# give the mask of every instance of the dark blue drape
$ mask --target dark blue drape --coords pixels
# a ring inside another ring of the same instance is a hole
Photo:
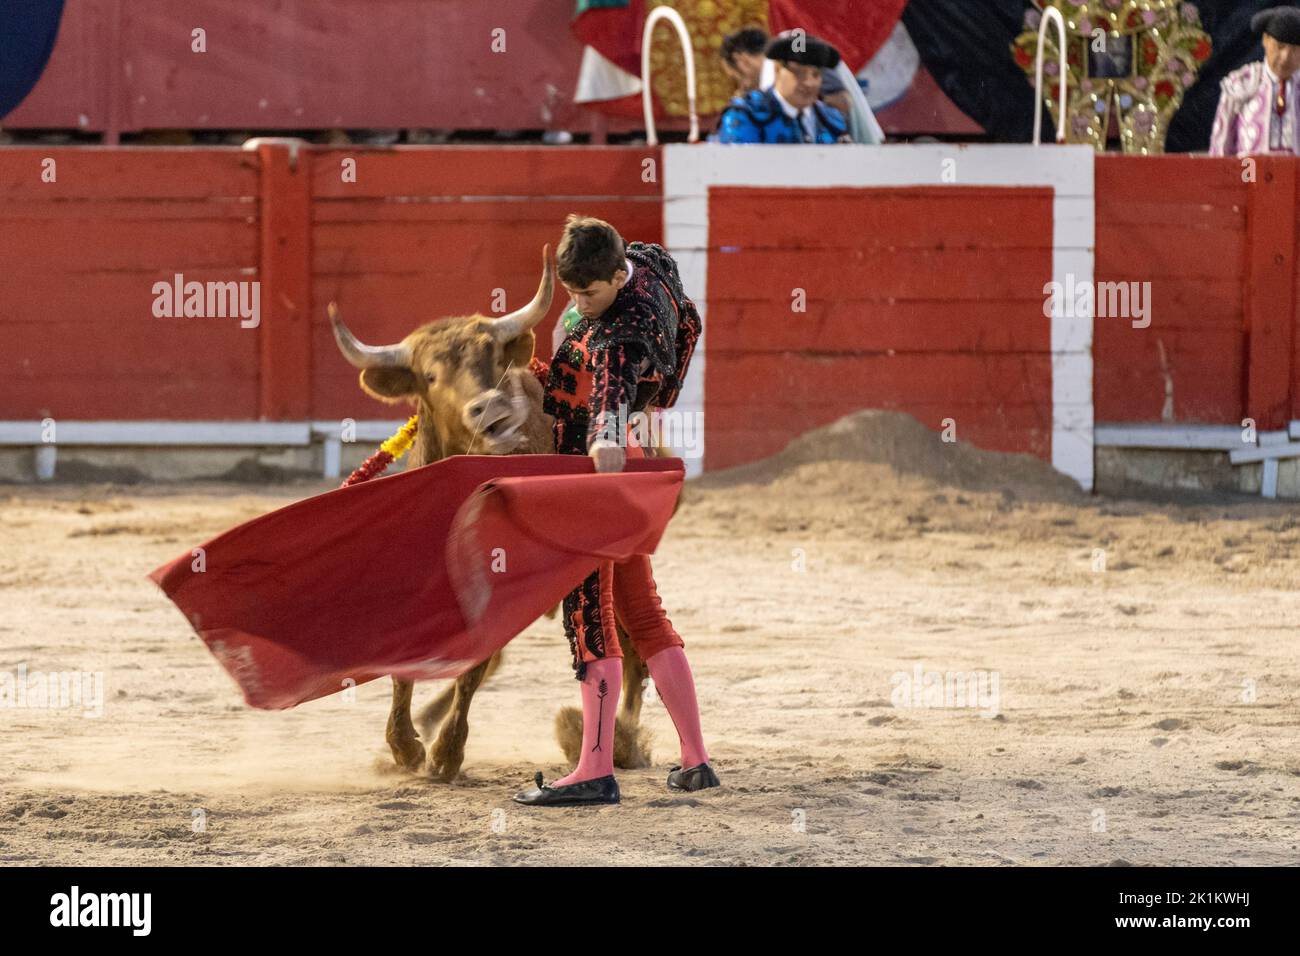
[[[33,88],[44,70],[54,46],[64,6],[64,0],[0,0],[0,120],[17,107]]]
[[[903,21],[926,67],[941,88],[960,109],[983,127],[995,141],[1029,141],[1032,137],[1034,104],[1032,87],[1012,57],[1009,46],[1022,29],[1027,0],[911,0],[903,12]]]

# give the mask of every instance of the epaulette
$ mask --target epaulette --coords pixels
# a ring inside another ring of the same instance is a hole
[[[737,108],[743,110],[754,124],[760,128],[769,125],[777,116],[781,109],[774,96],[765,90],[752,90],[744,97],[734,97],[731,102],[731,108]]]
[[[819,122],[834,134],[838,138],[848,133],[848,125],[846,117],[836,108],[828,105],[819,100],[814,103],[814,109],[818,116]]]
[[[1224,95],[1235,101],[1244,101],[1256,96],[1264,80],[1265,75],[1263,61],[1257,61],[1248,64],[1228,74],[1221,82],[1221,90]]]

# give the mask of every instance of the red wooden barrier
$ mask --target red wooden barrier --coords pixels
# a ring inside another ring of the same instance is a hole
[[[312,156],[293,146],[264,143],[256,149],[261,166],[261,281],[265,292],[271,293],[261,302],[263,327],[260,336],[260,417],[271,420],[300,420],[310,416],[311,346],[311,206]]]
[[[1294,372],[1294,330],[1297,317],[1294,287],[1296,272],[1296,162],[1295,158],[1259,158],[1255,181],[1249,184],[1249,223],[1247,232],[1246,337],[1248,354],[1247,411],[1261,429],[1284,428],[1292,415]]]
[[[1152,312],[1150,328],[1134,328],[1126,318],[1098,318],[1094,325],[1094,403],[1097,422],[1161,422],[1166,398],[1166,373],[1172,383],[1174,423],[1238,423],[1244,415],[1247,360],[1244,338],[1249,193],[1237,161],[1173,156],[1153,158],[1106,156],[1096,162],[1096,278],[1098,282],[1151,282]]]
[[[0,323],[7,347],[0,352],[0,418],[275,420],[391,418],[395,411],[361,394],[354,371],[338,355],[324,312],[333,298],[358,335],[377,341],[398,340],[421,323],[446,315],[492,312],[494,289],[503,289],[505,310],[530,300],[538,280],[541,246],[558,242],[565,215],[576,211],[609,219],[631,239],[663,241],[660,176],[642,178],[642,165],[656,150],[608,148],[418,148],[291,151],[286,145],[265,143],[256,149],[0,149],[0,287]],[[243,329],[238,318],[158,318],[152,312],[154,282],[171,282],[178,272],[188,281],[260,282],[261,322]],[[558,297],[551,316],[539,330],[539,352],[549,356],[550,331],[564,303]],[[40,181],[45,158],[55,160],[56,182]],[[355,166],[355,183],[341,176],[344,160]]]
[[[825,190],[715,188],[711,191],[706,394],[706,468],[725,467],[779,451],[793,436],[863,407],[904,410],[936,430],[952,417],[960,438],[988,448],[1047,455],[1052,429],[1050,323],[1044,318],[1042,288],[1052,277],[1052,192],[1046,189],[920,187]],[[793,309],[799,289],[806,297],[806,313]],[[728,255],[728,247],[743,248],[745,255]]]
[[[241,328],[238,319],[158,318],[153,315],[154,283],[182,274],[188,282],[256,280],[259,265],[257,156],[234,149],[184,150],[40,149],[0,149],[0,320],[5,347],[0,348],[0,419],[38,419],[50,415],[70,419],[254,419],[258,417],[259,331]],[[47,169],[55,181],[42,181]]]
[[[564,215],[577,210],[612,220],[628,238],[663,241],[662,169],[648,182],[642,163],[661,154],[636,148],[485,148],[303,149],[295,164],[286,146],[265,144],[258,149],[0,149],[0,419],[286,420],[393,417],[393,410],[361,396],[354,372],[337,356],[323,308],[333,298],[358,334],[375,341],[395,340],[431,318],[476,311],[515,308],[533,294],[541,244],[557,241]],[[961,438],[985,447],[1045,454],[1052,425],[1049,327],[1038,291],[1052,274],[1051,191],[964,187],[854,190],[714,189],[711,194],[705,378],[710,468],[776,451],[792,436],[861,407],[901,408],[934,428],[954,417]],[[1249,416],[1266,429],[1300,417],[1300,267],[1295,158],[1259,161],[1252,180],[1235,159],[1101,157],[1096,164],[1096,279],[1152,283],[1152,322],[1143,330],[1118,317],[1095,320],[1094,397],[1097,421],[1234,424]],[[156,317],[154,286],[179,274],[185,281],[261,282],[261,324],[243,329],[238,318]],[[561,301],[538,334],[543,356]],[[805,290],[807,312],[791,309],[795,289]]]
[[[1125,319],[1097,319],[1094,338],[1096,419],[1100,422],[1153,422],[1235,424],[1250,416],[1260,429],[1275,429],[1300,416],[1299,362],[1295,334],[1298,302],[1296,177],[1298,159],[1277,157],[1251,161],[1172,156],[1152,158],[1104,156],[1096,164],[1097,281],[1146,281],[1152,284],[1153,313],[1150,328],[1136,329]],[[1172,391],[1171,416],[1165,417],[1167,391]]]
[[[312,340],[313,370],[311,406],[317,419],[392,417],[392,410],[365,398],[356,387],[356,373],[339,358],[324,311],[325,302],[336,300],[351,329],[364,339],[377,342],[398,340],[419,325],[444,315],[492,314],[494,289],[504,290],[503,311],[523,306],[537,290],[542,245],[557,245],[565,216],[575,211],[612,221],[628,240],[662,242],[661,176],[643,181],[642,161],[658,157],[658,151],[632,148],[511,148],[450,147],[449,149],[313,150],[312,290],[314,302]],[[537,333],[539,354],[549,358],[551,332],[564,305],[562,291]],[[344,160],[356,158],[356,182],[343,180]]]

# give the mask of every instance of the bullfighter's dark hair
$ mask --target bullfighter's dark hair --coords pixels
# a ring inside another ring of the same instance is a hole
[[[616,228],[604,221],[571,213],[567,218],[563,235],[558,245],[556,262],[559,278],[565,285],[582,290],[595,281],[611,281],[618,270],[625,269],[626,244]]]
[[[764,30],[754,27],[748,27],[724,36],[719,51],[721,58],[729,65],[735,66],[734,57],[736,53],[741,52],[760,55],[764,54],[769,38]]]

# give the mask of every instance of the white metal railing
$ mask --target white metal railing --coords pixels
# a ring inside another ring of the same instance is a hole
[[[1065,142],[1067,87],[1067,36],[1064,18],[1060,11],[1053,7],[1047,7],[1043,11],[1039,29],[1036,63],[1034,139],[1034,145],[1041,145],[1044,67],[1044,44],[1049,23],[1055,22],[1058,28],[1059,41],[1058,48],[1060,59],[1060,100],[1058,110],[1057,143]]]
[[[643,108],[647,134],[647,145],[654,146],[658,144],[657,133],[653,113],[650,58],[653,29],[660,20],[667,20],[675,29],[681,42],[686,68],[690,125],[688,142],[694,143],[699,141],[699,125],[696,104],[696,78],[692,44],[686,24],[680,14],[670,7],[660,6],[653,10],[647,18],[644,29],[642,47],[642,86]]]
[[[322,444],[323,478],[337,478],[341,473],[343,426],[341,420],[301,422],[114,421],[49,420],[0,420],[0,447],[30,447],[34,453],[34,472],[37,480],[48,481],[55,477],[58,448],[100,447],[105,448],[147,447],[158,448],[189,448],[200,446],[216,448],[257,447],[277,448],[313,446],[318,440]],[[345,443],[380,441],[392,435],[405,422],[396,420],[354,420]]]

